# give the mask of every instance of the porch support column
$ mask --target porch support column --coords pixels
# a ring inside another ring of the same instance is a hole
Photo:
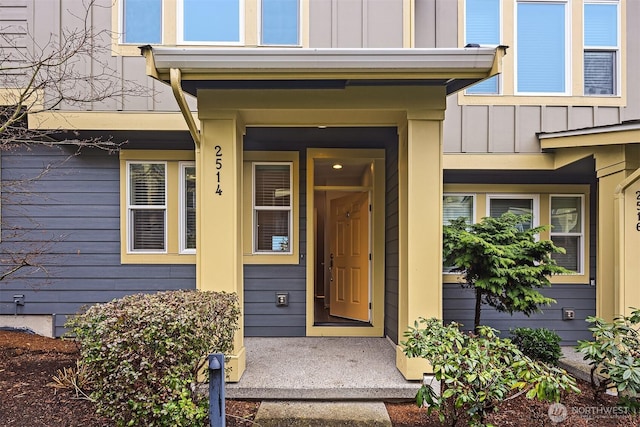
[[[201,126],[201,142],[200,149],[196,151],[197,194],[196,213],[197,244],[196,259],[196,282],[198,290],[234,292],[238,295],[240,308],[243,309],[243,274],[241,250],[242,235],[241,224],[241,208],[242,136],[243,128],[240,124],[236,113],[215,114],[206,110],[200,112]],[[243,314],[241,314],[238,330],[234,339],[234,349],[226,366],[230,368],[227,381],[237,382],[243,374],[246,364],[243,329]]]
[[[442,194],[443,190],[442,173],[442,122],[445,113],[440,110],[408,111],[407,128],[399,130],[399,249],[398,331],[399,341],[404,341],[403,334],[419,317],[429,318],[434,317],[442,319]],[[403,354],[403,345],[398,345],[396,353],[396,366],[408,380],[422,380],[424,374],[431,370],[426,360],[418,358],[409,358]]]
[[[598,209],[597,242],[596,309],[596,315],[610,321],[615,316],[623,314],[630,304],[639,302],[626,301],[617,281],[616,266],[620,259],[615,259],[623,256],[616,245],[617,240],[616,231],[621,225],[616,222],[620,220],[616,215],[615,206],[616,202],[615,198],[616,188],[640,166],[640,147],[633,145],[621,145],[599,148],[595,154],[598,183]]]

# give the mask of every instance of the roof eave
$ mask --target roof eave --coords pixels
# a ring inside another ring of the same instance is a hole
[[[325,49],[245,48],[223,49],[159,47],[143,46],[141,50],[146,59],[147,74],[161,81],[170,82],[170,69],[181,69],[182,81],[191,81],[191,91],[198,86],[196,82],[234,82],[242,88],[243,82],[288,82],[337,81],[374,85],[421,84],[446,86],[448,95],[501,72],[502,58],[506,52],[506,46],[445,49]]]

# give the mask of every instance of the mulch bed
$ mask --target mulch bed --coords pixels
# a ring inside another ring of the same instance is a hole
[[[110,421],[96,415],[93,404],[86,400],[76,398],[74,393],[68,390],[57,390],[47,385],[57,370],[75,365],[78,355],[78,348],[75,342],[16,332],[0,331],[0,425],[4,427],[113,427]],[[605,427],[614,426],[625,427],[640,426],[640,416],[620,415],[611,415],[614,410],[616,399],[610,395],[603,401],[594,401],[589,385],[580,381],[581,394],[569,394],[561,400],[567,410],[567,419],[555,425],[548,416],[549,404],[526,399],[522,396],[502,404],[499,412],[492,414],[488,421],[498,426],[538,427],[543,426],[601,426]],[[428,416],[425,409],[416,407],[414,403],[386,403],[393,427],[423,427],[440,426],[436,413]],[[226,400],[227,427],[247,427],[256,425],[253,421],[260,402],[235,400]]]

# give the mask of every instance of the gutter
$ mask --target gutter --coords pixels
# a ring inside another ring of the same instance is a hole
[[[181,83],[181,70],[176,68],[170,68],[170,82],[173,93],[188,127],[190,133],[195,143],[196,149],[199,149],[200,145],[200,135],[192,115],[185,98]]]

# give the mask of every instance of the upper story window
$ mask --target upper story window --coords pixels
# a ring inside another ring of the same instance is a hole
[[[617,93],[617,73],[620,47],[618,24],[618,2],[607,1],[585,3],[584,8],[584,95],[613,95]]]
[[[148,44],[158,44],[162,43],[162,0],[124,0],[122,7],[122,41],[125,43]]]
[[[504,57],[502,75],[469,87],[459,99],[462,104],[478,104],[511,105],[523,103],[540,104],[592,105],[613,106],[625,105],[626,98],[623,86],[626,60],[624,55],[625,37],[621,28],[621,21],[626,4],[624,0],[464,0],[461,16],[460,46],[475,43],[482,45],[504,44],[510,47],[511,54]],[[465,95],[486,95],[484,97]]]
[[[301,44],[301,4],[300,0],[175,0],[171,2],[164,2],[160,0],[118,0],[120,7],[120,26],[118,30],[121,34],[120,42],[124,44],[207,45],[240,45],[297,46]]]
[[[470,44],[489,45],[497,45],[501,44],[501,13],[500,0],[467,0],[465,6],[465,41],[464,45]],[[499,94],[499,76],[495,76],[469,88],[466,92],[470,94]]]
[[[568,70],[567,57],[568,47],[567,2],[532,1],[518,1],[516,15],[516,74],[517,78],[516,93],[557,94],[566,94],[568,86]]]

